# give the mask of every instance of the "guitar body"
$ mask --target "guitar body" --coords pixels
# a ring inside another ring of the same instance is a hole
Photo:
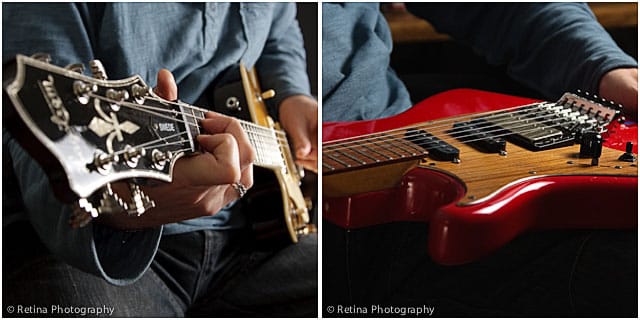
[[[463,264],[485,256],[527,230],[557,228],[637,228],[637,163],[617,160],[625,151],[626,142],[633,142],[633,152],[637,154],[637,124],[611,122],[606,133],[598,165],[591,165],[591,160],[578,157],[580,145],[572,145],[533,152],[513,143],[507,143],[505,154],[483,153],[464,143],[455,143],[460,152],[459,161],[438,161],[427,158],[415,166],[410,166],[394,185],[388,185],[383,189],[351,194],[345,193],[341,184],[348,183],[339,177],[324,180],[323,217],[328,221],[345,229],[358,228],[397,221],[416,221],[429,222],[429,253],[435,261],[447,265]],[[466,114],[479,114],[529,104],[537,101],[518,97],[467,89],[459,89],[438,94],[423,101],[404,113],[386,119],[341,123],[324,123],[323,128],[323,140],[325,145],[337,140],[410,126],[418,122],[453,118]],[[351,171],[349,175],[358,175],[358,171]],[[376,173],[384,175],[383,169]]]
[[[254,185],[241,201],[249,213],[256,239],[266,243],[270,246],[298,241],[299,236],[315,231],[309,223],[309,211],[310,203],[305,198],[300,188],[302,174],[294,163],[290,149],[286,140],[280,140],[279,147],[285,164],[281,167],[263,166],[254,166]],[[264,100],[269,98],[273,91],[262,92],[260,87],[255,69],[248,70],[241,64],[240,69],[241,82],[231,84],[216,90],[214,94],[214,103],[217,111],[231,116],[250,121],[260,126],[271,129],[280,130],[278,124],[273,121],[268,114]]]

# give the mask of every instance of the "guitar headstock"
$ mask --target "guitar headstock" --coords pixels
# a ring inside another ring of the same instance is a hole
[[[186,113],[180,104],[167,101],[155,95],[139,76],[118,80],[107,80],[106,73],[99,62],[95,60],[90,63],[94,77],[84,76],[77,64],[64,68],[52,65],[42,56],[30,58],[19,54],[16,58],[15,79],[4,89],[18,117],[4,117],[4,125],[32,156],[41,163],[51,178],[67,181],[64,194],[56,193],[64,201],[88,198],[99,190],[104,190],[112,182],[127,179],[149,178],[169,182],[174,162],[184,154],[194,152],[197,147],[194,139],[198,132],[198,118],[191,109]],[[62,169],[62,173],[51,173],[52,168]]]

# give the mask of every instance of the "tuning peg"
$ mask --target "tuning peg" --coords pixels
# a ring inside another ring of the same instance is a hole
[[[89,93],[98,91],[97,90],[97,85],[93,84],[89,84],[79,80],[75,80],[73,84],[73,90],[76,97],[81,104],[86,105],[90,100],[90,98]]]
[[[168,151],[164,152],[157,149],[153,149],[150,156],[154,167],[159,170],[163,170],[164,169],[166,165],[173,156],[171,152],[172,151]]]
[[[31,58],[47,63],[50,63],[51,61],[51,56],[47,53],[43,53],[39,52],[32,55],[31,54]]]
[[[83,64],[81,63],[73,63],[75,64],[70,64],[64,67],[67,69],[81,74],[84,72],[85,68]]]
[[[137,184],[129,183],[129,186],[131,194],[131,202],[127,206],[127,214],[132,215],[140,216],[149,209],[155,207],[155,202],[148,197]]]
[[[142,86],[137,84],[133,84],[131,88],[131,92],[133,97],[137,103],[142,104],[144,101],[145,97],[149,94],[150,90],[151,89],[147,86]]]
[[[225,102],[225,104],[226,108],[231,110],[234,111],[241,111],[241,109],[240,102],[238,98],[234,96],[230,96],[232,97],[227,98]]]
[[[145,156],[146,152],[147,151],[143,148],[135,148],[128,145],[127,145],[124,152],[123,157],[126,163],[129,167],[134,168],[137,166],[139,159],[141,156]]]
[[[91,60],[89,63],[90,68],[94,78],[102,80],[108,80],[107,75],[104,67],[100,60],[95,59],[97,60]]]

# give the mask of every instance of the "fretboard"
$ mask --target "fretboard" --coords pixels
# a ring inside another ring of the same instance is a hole
[[[325,145],[322,152],[323,162],[323,173],[328,174],[374,166],[415,159],[423,158],[427,154],[426,150],[411,142],[405,139],[383,133],[357,138],[342,140]]]
[[[256,159],[253,164],[261,167],[280,168],[285,167],[284,158],[281,149],[282,146],[286,146],[288,142],[285,134],[283,131],[265,127],[243,120],[238,120],[242,128],[245,132],[251,145],[254,149],[256,153]],[[190,137],[194,142],[196,136],[201,133],[199,120],[205,118],[205,114],[208,110],[185,104],[181,104],[186,125]]]

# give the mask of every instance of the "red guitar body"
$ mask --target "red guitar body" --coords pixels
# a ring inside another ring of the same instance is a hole
[[[389,189],[339,197],[323,197],[323,219],[346,229],[358,228],[397,221],[412,221],[429,222],[429,233],[428,250],[434,261],[447,265],[463,264],[485,256],[527,230],[558,228],[637,228],[637,162],[633,162],[636,175],[546,175],[513,181],[487,198],[475,203],[462,205],[457,202],[465,196],[467,189],[464,182],[453,174],[420,166],[409,171],[398,186]],[[389,130],[421,122],[465,114],[478,113],[528,104],[536,100],[468,89],[458,89],[435,95],[421,102],[402,114],[380,120],[332,123],[323,123],[323,143],[339,139]],[[605,136],[604,146],[624,153],[626,142],[634,142],[634,151],[637,155],[637,124],[630,122],[612,122]]]

